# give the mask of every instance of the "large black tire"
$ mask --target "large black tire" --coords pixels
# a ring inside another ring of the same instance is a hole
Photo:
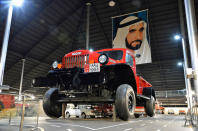
[[[135,118],[139,118],[140,116],[140,114],[134,114]]]
[[[0,100],[0,111],[4,109],[4,105]]]
[[[155,114],[155,99],[152,95],[150,99],[146,101],[145,106],[145,111],[148,116],[153,117]]]
[[[43,106],[44,112],[45,112],[47,116],[54,118],[59,118],[62,114],[62,108],[61,103],[58,103],[57,100],[59,99],[58,90],[57,88],[50,88],[45,94],[43,100]]]
[[[68,112],[66,112],[66,116],[64,117],[69,118],[70,118],[70,113]]]
[[[116,99],[115,103],[117,115],[118,115],[120,119],[127,121],[128,119],[134,115],[134,111],[136,106],[136,101],[135,94],[132,87],[130,85],[126,84],[124,84],[120,85],[117,89],[116,94]]]
[[[81,114],[81,118],[86,119],[87,117],[85,113],[83,111]]]
[[[95,115],[92,115],[89,117],[94,118],[95,118]]]

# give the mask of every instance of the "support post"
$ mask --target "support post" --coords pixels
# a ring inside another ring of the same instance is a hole
[[[185,10],[187,25],[188,31],[188,35],[190,47],[191,55],[192,66],[194,78],[194,85],[196,93],[196,99],[198,99],[197,95],[198,93],[198,80],[197,76],[198,72],[198,44],[197,27],[196,22],[195,15],[194,0],[184,0]]]
[[[20,83],[19,96],[19,101],[21,101],[21,97],[22,87],[23,81],[24,71],[25,59],[22,59],[22,65],[21,78]]]
[[[21,119],[19,131],[23,131],[23,126],[24,120],[25,106],[25,94],[23,97],[22,111]]]
[[[4,71],[6,58],[7,52],[8,43],[9,39],[10,30],[12,17],[13,7],[11,4],[9,7],[7,19],[6,24],[4,36],[3,41],[1,54],[0,67],[0,86],[4,85],[3,84],[3,81]],[[1,86],[0,88],[0,93],[1,91]]]
[[[113,122],[117,121],[116,120],[116,113],[115,104],[113,104]]]
[[[66,105],[65,103],[62,103],[62,118],[65,119],[65,115]]]
[[[184,18],[182,2],[181,0],[178,0],[179,13],[180,15],[179,14],[180,18],[180,24],[182,39],[182,47],[183,51],[184,63],[183,62],[184,75],[186,90],[187,99],[188,107],[188,112],[189,110],[191,115],[192,109],[192,92],[191,94],[192,90],[191,85],[190,78],[187,78],[187,70],[189,67],[187,53],[186,38],[186,34],[185,34],[186,32],[184,22]]]
[[[11,125],[11,115],[12,115],[10,110],[9,117],[9,125]]]
[[[36,127],[38,130],[39,122],[40,110],[40,102],[38,101],[39,104],[37,110],[37,122]]]
[[[87,18],[86,31],[86,49],[89,50],[89,33],[90,19],[90,9],[91,3],[86,3],[87,7]]]

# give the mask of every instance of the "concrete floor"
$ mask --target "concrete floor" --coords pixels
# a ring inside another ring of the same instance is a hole
[[[113,122],[112,119],[108,118],[85,119],[78,118],[74,118],[63,120],[59,119],[43,118],[39,118],[39,127],[38,131],[98,131],[96,130],[103,131],[198,131],[196,128],[192,128],[191,126],[184,127],[185,119],[184,121],[184,116],[163,115],[157,115],[154,117],[141,117],[137,119],[132,119],[128,121],[117,120],[116,122]],[[8,126],[8,121],[4,119],[5,120],[0,120],[0,131],[14,131],[18,130],[19,121],[21,120],[13,119],[10,126]],[[25,118],[25,122],[24,124],[25,126],[23,131],[29,131],[34,127],[36,126],[36,119],[34,118]]]

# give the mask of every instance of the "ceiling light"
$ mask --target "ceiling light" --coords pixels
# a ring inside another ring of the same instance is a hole
[[[35,98],[34,94],[33,96],[32,94],[31,99],[34,100]]]
[[[181,39],[181,36],[180,35],[176,35],[175,34],[174,39],[177,40]]]
[[[21,6],[23,4],[24,0],[12,0],[11,4],[12,2],[12,5],[17,6]]]
[[[182,66],[182,62],[178,62],[177,64],[178,66]]]
[[[111,7],[115,6],[115,2],[112,0],[110,1],[109,2],[109,6]]]
[[[93,49],[89,49],[90,52],[93,52]]]

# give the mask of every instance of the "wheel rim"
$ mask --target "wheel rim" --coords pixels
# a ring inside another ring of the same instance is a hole
[[[153,102],[153,112],[155,115],[155,102]]]
[[[82,117],[83,118],[87,117],[86,116],[83,112]]]
[[[130,94],[129,93],[128,100],[128,108],[129,112],[132,112],[133,110],[133,101],[134,103],[133,96]]]
[[[70,114],[69,116],[69,113],[66,113],[66,118],[69,118]]]

